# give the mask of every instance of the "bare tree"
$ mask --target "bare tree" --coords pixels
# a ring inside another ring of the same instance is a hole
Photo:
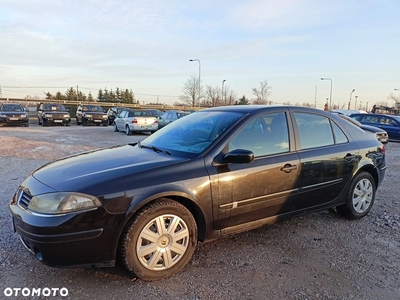
[[[221,106],[222,104],[222,93],[221,89],[222,88],[209,86],[207,84],[205,94],[205,106],[212,106],[210,107]]]
[[[260,86],[258,90],[258,88],[252,88],[252,92],[256,97],[257,98],[253,99],[253,104],[267,104],[268,102],[268,97],[271,93],[271,91],[272,87],[268,85],[268,83],[265,79],[265,81],[260,82]]]
[[[225,105],[234,105],[238,99],[236,92],[228,88],[226,88],[224,92],[224,101]]]
[[[197,103],[199,105],[202,93],[201,81],[199,84],[199,78],[195,76],[190,76],[189,78],[184,85],[182,89],[183,95],[180,96],[179,99],[190,106],[195,107]],[[199,87],[200,89],[200,94],[199,91]]]
[[[388,99],[394,100],[395,102],[395,107],[396,109],[400,109],[400,96],[397,96],[392,93],[388,96]]]

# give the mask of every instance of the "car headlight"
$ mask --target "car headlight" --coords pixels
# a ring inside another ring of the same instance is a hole
[[[68,114],[66,114],[62,117],[66,118],[70,118],[70,115]]]
[[[109,117],[107,115],[103,115],[102,117],[103,119],[107,119]]]
[[[92,118],[92,115],[90,114],[85,114],[85,117],[88,118]]]
[[[39,195],[32,198],[28,206],[28,209],[35,212],[46,214],[63,214],[78,211],[94,209],[102,205],[96,197],[89,195],[79,193],[63,192],[58,193],[52,193]]]
[[[43,118],[52,118],[52,114],[43,114]]]
[[[3,118],[7,118],[7,115],[0,114],[0,117]]]

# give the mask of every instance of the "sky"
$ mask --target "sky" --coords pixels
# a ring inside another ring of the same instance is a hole
[[[71,87],[96,97],[100,89],[114,90],[118,88],[132,90],[140,103],[155,103],[174,104],[183,93],[183,86],[191,76],[201,76],[202,86],[221,87],[223,79],[225,87],[235,92],[238,97],[255,98],[251,88],[260,88],[260,83],[266,80],[271,87],[270,101],[277,104],[288,103],[310,103],[321,109],[326,102],[347,108],[348,103],[370,109],[373,104],[387,102],[390,107],[395,101],[387,99],[390,94],[400,95],[400,66],[400,0],[338,0],[334,1],[320,0],[222,0],[218,1],[104,0],[0,0],[0,82],[1,96],[11,98],[44,97],[44,92],[63,93]]]

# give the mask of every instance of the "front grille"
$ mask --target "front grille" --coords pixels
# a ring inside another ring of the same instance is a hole
[[[21,189],[18,201],[18,205],[22,207],[23,208],[27,209],[30,202],[32,198],[33,197],[24,191],[22,190]]]

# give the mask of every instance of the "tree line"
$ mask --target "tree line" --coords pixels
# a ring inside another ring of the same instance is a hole
[[[45,99],[50,100],[57,100],[80,101],[87,101],[92,102],[90,101],[109,102],[116,103],[116,102],[129,104],[133,104],[138,103],[135,98],[133,91],[128,89],[122,90],[117,87],[114,92],[111,88],[110,92],[107,88],[103,89],[99,89],[98,94],[96,100],[89,91],[88,95],[85,94],[77,88],[76,90],[72,87],[67,90],[64,94],[59,91],[55,95],[49,92],[45,93],[46,97]]]

